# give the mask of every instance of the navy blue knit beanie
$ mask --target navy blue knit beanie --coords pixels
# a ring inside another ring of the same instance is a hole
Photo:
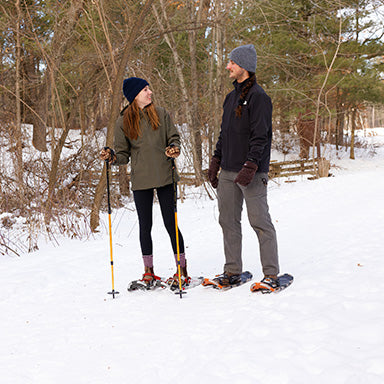
[[[255,73],[257,64],[257,56],[255,48],[253,44],[249,44],[247,45],[239,46],[232,51],[229,55],[229,59],[231,60],[249,72]]]
[[[123,82],[123,92],[125,97],[126,97],[130,104],[132,103],[135,98],[141,91],[143,89],[149,84],[147,81],[141,78],[133,77],[132,77],[125,79]]]

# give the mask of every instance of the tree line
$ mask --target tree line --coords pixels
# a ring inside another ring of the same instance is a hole
[[[274,107],[274,129],[282,140],[282,147],[286,148],[295,131],[295,123],[299,115],[311,116],[315,123],[315,129],[326,140],[338,146],[344,145],[344,125],[349,122],[351,129],[350,146],[353,159],[354,132],[369,105],[380,109],[384,99],[383,67],[384,47],[382,20],[383,1],[369,0],[245,0],[61,0],[2,0],[0,4],[0,133],[3,151],[0,184],[1,201],[0,212],[16,212],[27,217],[38,213],[48,229],[50,223],[58,220],[63,209],[77,213],[84,207],[90,212],[91,229],[96,230],[106,180],[97,156],[101,144],[113,145],[113,126],[120,110],[125,104],[121,89],[123,78],[130,76],[143,77],[149,81],[157,103],[170,111],[175,122],[181,127],[187,164],[194,171],[197,183],[203,183],[205,162],[212,152],[219,133],[222,105],[225,95],[232,87],[225,70],[228,54],[237,45],[253,43],[258,53],[257,80],[272,98]],[[70,130],[79,130],[82,142],[79,151],[69,157],[64,155]],[[41,155],[31,160],[25,156],[31,144],[25,137],[25,124],[32,124],[32,145]],[[128,194],[127,185],[127,167],[120,167],[121,193]],[[106,132],[105,142],[91,145],[92,139],[104,128]],[[95,174],[99,176],[86,187],[84,182]],[[67,228],[74,223],[59,223]],[[68,173],[74,177],[67,183]]]

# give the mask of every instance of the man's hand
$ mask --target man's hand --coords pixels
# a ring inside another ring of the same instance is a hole
[[[217,177],[220,167],[220,165],[221,159],[215,156],[214,155],[211,159],[208,171],[208,178],[213,188],[217,188],[218,184],[218,177]]]
[[[258,168],[258,166],[254,163],[250,161],[246,161],[242,168],[235,179],[234,182],[239,184],[245,187],[246,186],[252,181],[256,172]]]

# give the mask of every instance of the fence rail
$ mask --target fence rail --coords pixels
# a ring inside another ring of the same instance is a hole
[[[274,161],[270,162],[269,178],[288,177],[292,176],[305,175],[307,174],[317,178],[318,177],[324,177],[328,176],[330,166],[330,162],[323,158],[317,158],[315,159],[301,159],[289,161],[284,161],[280,162]],[[181,172],[181,183],[183,184],[192,185],[196,183],[195,174],[193,173]],[[202,172],[207,180],[207,169]]]
[[[319,172],[319,164],[321,163],[321,159],[303,159],[299,160],[287,161],[277,162],[273,161],[270,163],[269,178],[286,177],[295,176],[309,174],[315,176],[317,176]]]
[[[296,160],[279,162],[275,161],[271,161],[270,165],[269,176],[270,179],[284,177],[289,177],[301,175],[311,175],[315,178],[320,177],[328,177],[330,166],[330,162],[322,157],[318,159],[300,159]],[[180,184],[184,186],[189,185],[199,185],[194,172],[180,172]],[[100,176],[99,172],[89,172],[85,174],[83,179],[79,182],[84,185],[87,183],[93,185],[95,188]],[[117,186],[119,182],[118,179],[118,173],[115,169],[110,183]],[[206,181],[208,170],[203,170],[203,177]],[[75,180],[70,184],[76,184],[80,180]],[[73,185],[69,185],[70,188]]]

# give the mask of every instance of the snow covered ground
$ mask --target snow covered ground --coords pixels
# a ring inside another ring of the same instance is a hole
[[[282,180],[269,182],[270,210],[278,235],[281,270],[293,274],[296,280],[287,290],[275,295],[260,295],[249,292],[250,283],[229,291],[221,292],[199,286],[191,290],[182,298],[167,291],[129,293],[126,289],[128,282],[141,276],[142,270],[136,213],[129,207],[112,212],[115,271],[115,288],[121,292],[114,301],[107,293],[111,288],[107,216],[103,216],[102,231],[86,241],[59,239],[60,246],[41,241],[37,253],[0,257],[0,381],[5,384],[132,383],[193,383],[288,384],[359,383],[384,384],[384,197],[384,131],[372,137],[375,148],[371,153],[357,151],[356,160],[349,160],[346,154],[332,154],[332,177],[311,181],[303,177],[290,184]],[[222,271],[223,259],[221,231],[218,222],[217,204],[193,190],[188,190],[189,196],[178,208],[179,223],[185,239],[190,275],[212,276]],[[168,276],[174,273],[173,257],[157,204],[154,210],[154,244],[155,270],[159,275]],[[256,237],[243,216],[243,268],[254,273],[254,281],[262,278]]]

